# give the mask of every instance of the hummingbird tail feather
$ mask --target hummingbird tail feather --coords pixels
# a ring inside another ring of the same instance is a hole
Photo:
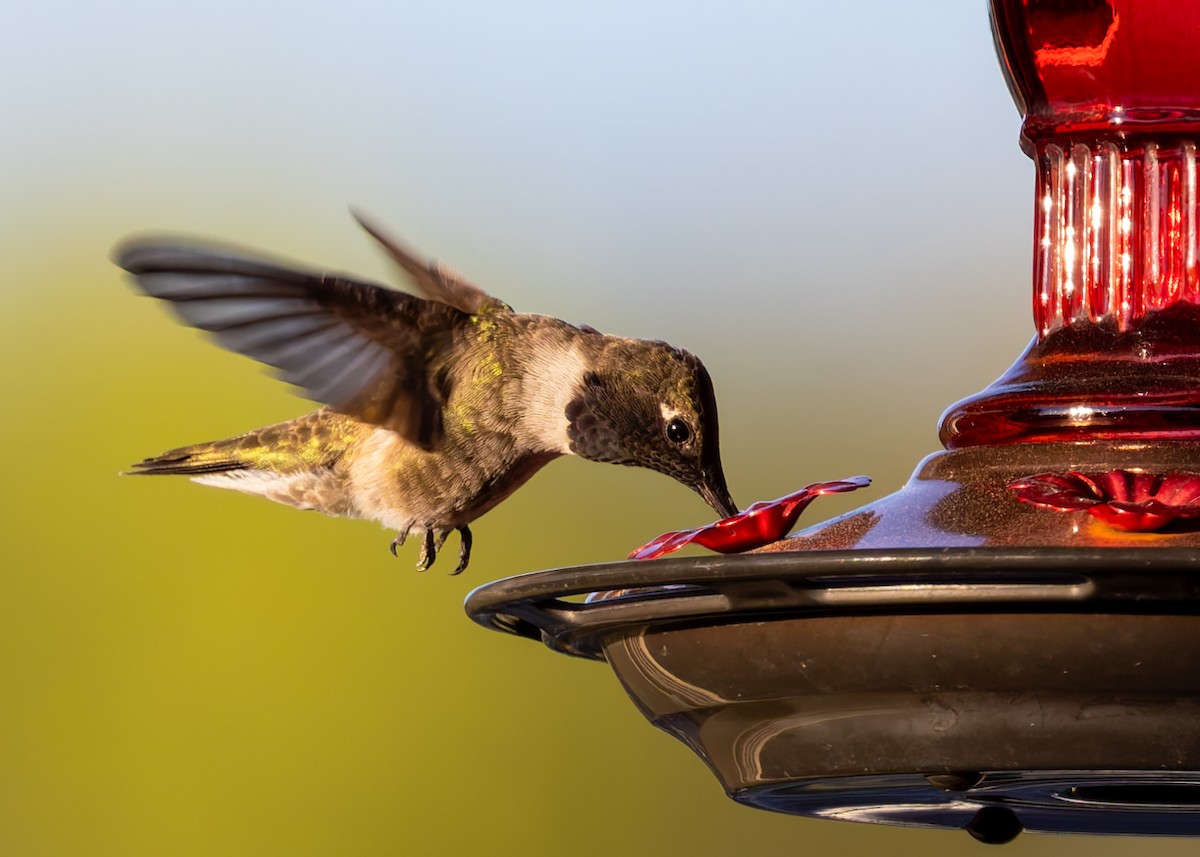
[[[135,464],[129,473],[136,475],[199,475],[254,471],[284,474],[303,472],[332,466],[357,437],[358,425],[353,420],[322,410],[308,415],[226,439],[194,444],[173,449]]]
[[[342,475],[335,469],[338,452],[319,448],[307,455],[303,454],[311,444],[291,444],[274,437],[272,433],[293,438],[310,420],[302,419],[234,438],[178,448],[135,464],[127,473],[134,475],[184,475],[201,484],[265,497],[274,501],[304,509],[316,509],[332,515],[358,517],[358,512],[346,491]],[[303,442],[309,436],[301,431],[300,437]]]
[[[178,448],[134,464],[127,474],[132,475],[199,475],[241,470],[251,467],[251,463],[238,458],[229,447],[222,448],[222,442],[216,442]]]

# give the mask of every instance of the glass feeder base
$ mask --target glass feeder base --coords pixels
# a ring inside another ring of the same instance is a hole
[[[818,818],[908,826],[966,829],[975,839],[994,844],[1006,843],[1025,830],[1037,832],[1187,836],[1200,836],[1200,773],[1129,771],[996,771],[931,774],[899,774],[816,779],[742,790],[731,795],[736,801],[759,808]]]
[[[1039,548],[1035,547],[818,551],[625,562],[532,573],[485,585],[470,595],[466,609],[482,625],[541,640],[561,653],[606,660],[645,718],[699,754],[732,798],[753,806],[800,815],[867,822],[964,828],[982,841],[1006,842],[1022,830],[1200,836],[1200,574],[1200,552],[1187,548]]]

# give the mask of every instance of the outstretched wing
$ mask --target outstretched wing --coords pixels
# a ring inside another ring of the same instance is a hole
[[[408,275],[419,290],[428,298],[450,305],[468,314],[477,314],[498,311],[511,311],[511,307],[463,278],[444,264],[433,262],[427,263],[417,258],[395,239],[387,235],[357,212],[351,211],[354,217],[363,229],[382,246],[387,253]]]
[[[309,398],[366,421],[392,428],[419,445],[429,446],[440,430],[441,405],[445,394],[429,378],[427,359],[446,346],[454,328],[468,319],[463,312],[445,303],[429,301],[375,284],[288,267],[223,249],[168,239],[136,239],[119,246],[113,259],[129,273],[145,293],[168,301],[184,322],[211,333],[220,345],[274,367],[282,379],[301,388]]]

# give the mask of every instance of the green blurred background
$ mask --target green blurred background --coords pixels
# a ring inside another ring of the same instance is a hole
[[[999,375],[1032,333],[1028,313],[1031,167],[1016,145],[1018,122],[992,54],[984,3],[576,3],[502,2],[279,4],[238,1],[198,5],[37,3],[5,8],[0,97],[0,347],[5,391],[0,646],[0,853],[11,855],[755,854],[921,852],[974,847],[965,835],[801,820],[742,808],[725,798],[698,758],[642,721],[606,668],[480,629],[460,609],[471,586],[519,572],[620,558],[651,535],[708,520],[708,509],[689,491],[650,473],[561,460],[476,525],[476,555],[466,576],[413,572],[414,550],[388,555],[389,533],[179,481],[118,479],[127,464],[175,445],[228,435],[304,412],[308,406],[244,359],[219,351],[128,288],[107,259],[112,244],[134,231],[169,230],[225,238],[310,263],[384,278],[389,268],[346,215],[353,204],[516,305],[627,335],[663,338],[702,354],[718,385],[727,476],[739,503],[778,496],[809,482],[868,472],[877,480],[871,491],[817,502],[811,522],[895,490],[935,443],[939,411]],[[1008,854],[1143,852],[1146,842],[1024,836]],[[1154,851],[1183,854],[1186,843],[1159,841]]]

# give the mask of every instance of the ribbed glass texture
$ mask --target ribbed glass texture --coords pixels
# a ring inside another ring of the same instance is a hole
[[[1123,151],[1114,143],[1062,145],[1052,143],[1039,146],[1034,251],[1034,318],[1042,337],[1063,325],[1112,321],[1120,331],[1131,329],[1149,313],[1162,310],[1180,301],[1200,304],[1200,273],[1197,268],[1198,219],[1196,177],[1196,144],[1190,140],[1161,145],[1150,141],[1132,151]]]

